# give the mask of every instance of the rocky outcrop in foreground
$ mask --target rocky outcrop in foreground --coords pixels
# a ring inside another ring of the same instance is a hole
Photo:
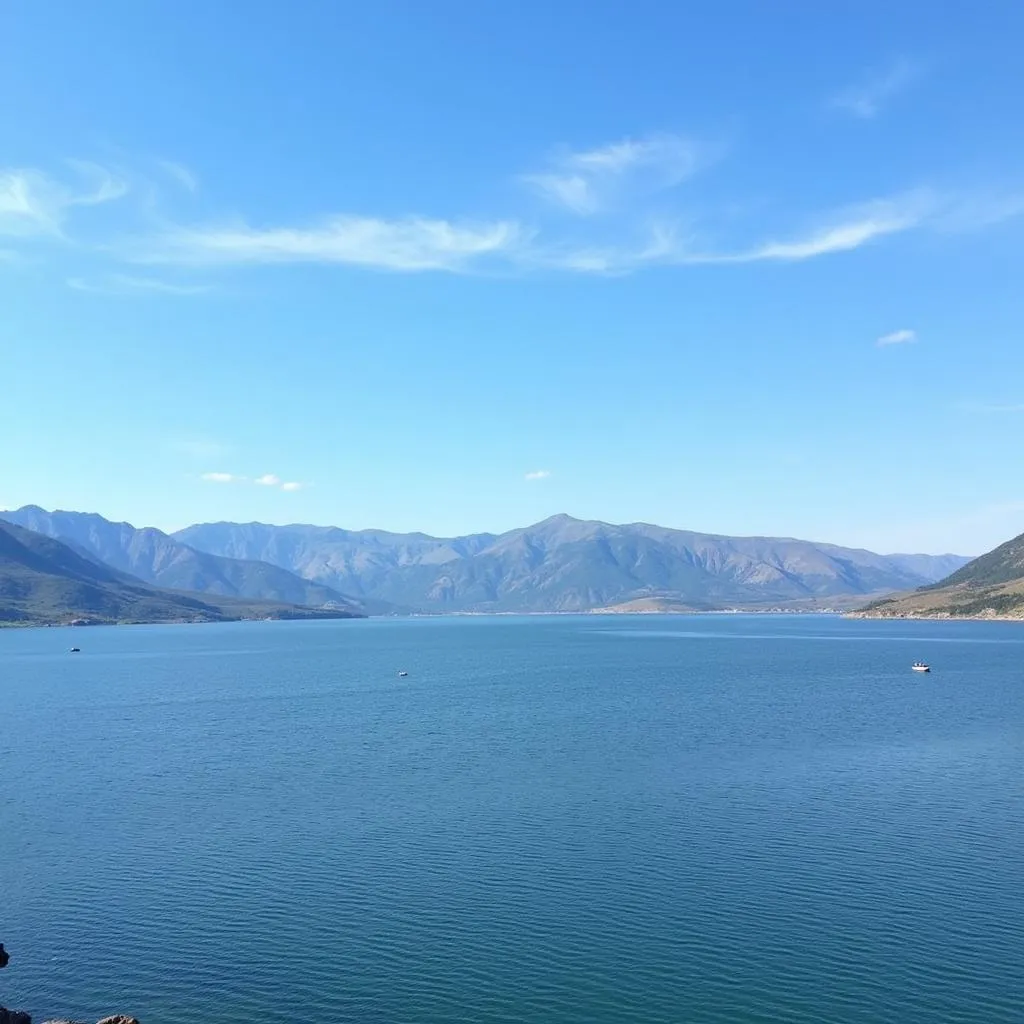
[[[123,1015],[115,1015],[103,1019],[97,1024],[140,1024],[136,1018]],[[81,1023],[63,1019],[45,1021],[43,1024],[79,1024]],[[30,1023],[27,1015],[22,1015],[26,1021]]]
[[[29,1014],[0,1007],[0,1024],[32,1024],[31,1018]],[[104,1018],[97,1024],[141,1024],[136,1018],[124,1015],[116,1015]],[[65,1019],[52,1019],[42,1024],[82,1024],[82,1022],[77,1022]]]
[[[20,1011],[8,1010],[0,1005],[0,1024],[32,1024],[30,1015]],[[136,1018],[123,1015],[107,1016],[97,1024],[140,1024]],[[0,968],[6,967],[10,961],[10,957],[4,947],[3,943],[0,943]],[[81,1023],[63,1019],[52,1019],[42,1024],[79,1024]]]

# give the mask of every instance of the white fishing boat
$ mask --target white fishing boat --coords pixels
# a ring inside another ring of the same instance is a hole
[[[912,664],[912,671],[923,673],[927,673],[930,672],[930,666],[927,664],[919,661]]]

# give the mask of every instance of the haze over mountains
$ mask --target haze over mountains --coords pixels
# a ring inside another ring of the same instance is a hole
[[[68,543],[109,566],[158,587],[242,599],[318,607],[326,605],[359,610],[351,600],[326,586],[303,578],[276,565],[264,562],[226,558],[196,550],[155,528],[138,529],[126,523],[113,523],[96,514],[59,511],[49,512],[36,506],[26,506],[15,511],[0,512],[0,518],[22,527]]]
[[[0,624],[42,624],[71,622],[100,623],[129,622],[196,622],[229,621],[247,618],[299,618],[348,617],[353,613],[345,610],[312,608],[271,602],[253,602],[159,589],[101,563],[61,541],[7,522],[0,522]]]
[[[454,538],[313,526],[221,523],[193,525],[170,536],[158,530],[111,522],[98,515],[25,506],[0,518],[70,544],[88,556],[156,586],[226,597],[380,613],[394,609],[428,612],[570,612],[643,602],[645,606],[711,609],[727,607],[812,606],[912,589],[937,582],[969,561],[957,555],[880,555],[861,550],[781,538],[735,538],[674,530],[646,524],[615,525],[558,515],[529,527],[497,535],[484,533]]]
[[[444,538],[372,530],[350,531],[332,527],[222,523],[194,525],[174,535],[197,550],[229,557],[269,562],[362,600],[375,599],[430,612],[581,611],[651,598],[698,609],[810,602],[910,589],[939,580],[969,560],[962,556],[886,555],[791,539],[723,537],[642,524],[614,525],[557,515],[532,526],[503,533]]]

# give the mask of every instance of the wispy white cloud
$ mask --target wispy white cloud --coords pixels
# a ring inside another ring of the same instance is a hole
[[[796,263],[857,249],[912,229],[954,233],[978,229],[1024,214],[1024,188],[939,190],[924,188],[806,218],[802,230],[780,228],[772,234],[735,219],[717,223],[708,210],[675,208],[666,194],[646,206],[643,197],[681,183],[716,155],[714,148],[676,135],[661,134],[626,140],[590,150],[563,153],[526,181],[564,208],[580,213],[615,212],[616,216],[583,219],[570,224],[560,217],[533,228],[514,217],[474,222],[412,216],[392,219],[346,214],[317,218],[308,223],[255,226],[249,221],[176,224],[147,206],[145,179],[132,175],[132,201],[124,205],[117,238],[110,219],[72,220],[74,209],[111,203],[127,192],[126,177],[90,162],[73,162],[74,186],[35,169],[0,171],[0,235],[18,239],[2,249],[20,255],[21,239],[74,241],[77,255],[103,261],[66,279],[69,286],[81,291],[122,295],[196,296],[213,290],[211,283],[195,280],[201,269],[208,275],[220,268],[289,263],[335,264],[398,272],[507,273],[567,272],[576,274],[623,275],[651,267],[714,264]],[[164,161],[160,165],[186,189],[193,177],[187,168]],[[134,234],[125,234],[125,222],[135,224]],[[92,242],[80,233],[88,227]]]
[[[798,262],[860,248],[880,238],[924,226],[935,207],[935,198],[922,191],[859,205],[824,218],[820,225],[785,240],[773,240],[730,251],[718,251],[701,247],[690,233],[682,233],[674,224],[654,223],[639,244],[621,245],[614,244],[557,248],[532,252],[531,257],[537,264],[581,273],[610,274],[630,273],[645,266],[660,265],[742,264],[764,262]]]
[[[161,159],[156,162],[165,175],[191,194],[197,192],[199,188],[199,180],[192,170],[180,163],[172,160]]]
[[[157,278],[113,273],[94,278],[71,277],[67,281],[68,286],[75,290],[99,294],[114,295],[128,295],[144,293],[154,293],[179,296],[194,296],[208,293],[213,290],[212,285],[184,284],[162,280]]]
[[[180,228],[144,245],[136,257],[140,262],[194,264],[236,264],[309,262],[350,264],[396,271],[465,270],[478,260],[510,253],[523,241],[526,232],[514,221],[499,221],[483,224],[457,224],[449,221],[418,218],[391,220],[338,215],[310,228],[255,228],[245,225]]]
[[[280,490],[286,492],[293,492],[303,489],[305,485],[296,481],[284,481],[275,474],[267,473],[251,479],[245,476],[224,472],[209,472],[202,474],[201,479],[210,482],[222,484],[243,483]],[[197,449],[201,449],[201,442]]]
[[[786,241],[771,241],[734,254],[698,256],[687,262],[725,262],[740,263],[766,261],[799,261],[839,252],[851,251],[884,236],[903,232],[924,224],[935,207],[935,197],[923,190],[888,199],[873,201],[834,215],[821,226]]]
[[[156,235],[145,230],[132,241],[95,245],[108,257],[134,263],[212,266],[299,262],[338,263],[397,271],[469,271],[484,261],[506,259],[529,238],[530,232],[514,219],[474,222],[412,216],[392,219],[343,214],[322,218],[307,226],[255,227],[245,222],[173,226]],[[68,161],[78,179],[72,185],[36,169],[0,169],[0,236],[64,238],[65,224],[73,208],[107,203],[126,195],[127,181],[91,161]],[[206,286],[124,274],[97,278],[79,274],[69,280],[70,287],[93,291],[146,291],[190,296],[210,289]],[[190,190],[197,182],[189,169],[169,161],[160,161],[162,169]],[[152,188],[139,188],[140,193],[152,195]]]
[[[346,264],[393,271],[416,272],[428,271],[471,272],[483,269],[556,270],[596,274],[625,274],[653,265],[734,264],[765,262],[797,262],[857,249],[888,236],[923,228],[953,232],[979,228],[1024,214],[1024,191],[1001,193],[942,192],[922,188],[850,206],[821,217],[802,233],[729,249],[702,245],[692,231],[662,217],[640,222],[635,218],[615,224],[610,232],[591,231],[571,240],[527,228],[513,219],[472,225],[417,218],[390,220],[339,215],[312,227],[253,228],[247,225],[174,228],[158,237],[142,240],[124,255],[135,262],[206,266],[297,262]],[[640,144],[623,144],[576,156],[588,166],[617,169],[647,159]],[[590,179],[583,178],[578,198],[593,196]],[[568,177],[561,184],[569,190],[577,187]]]
[[[543,469],[527,472],[524,477],[525,481],[537,481],[546,479],[551,477],[552,475],[551,471]]]
[[[522,258],[526,266],[537,269],[550,269],[609,276],[628,274],[648,265],[681,263],[687,261],[690,248],[686,238],[682,236],[674,224],[656,222],[647,226],[643,233],[625,242],[536,246],[524,251]]]
[[[68,159],[67,164],[77,172],[85,183],[91,184],[90,191],[72,193],[67,205],[78,206],[87,206],[98,205],[122,198],[129,190],[129,184],[123,176],[93,161],[77,159]]]
[[[906,230],[913,225],[913,221],[869,217],[839,224],[787,241],[773,241],[744,252],[718,257],[710,257],[710,261],[741,262],[774,261],[800,261],[834,253],[854,250],[882,236]]]
[[[0,235],[24,238],[34,236],[62,237],[64,221],[73,208],[107,203],[122,197],[127,191],[127,183],[99,165],[85,161],[68,161],[80,179],[74,184],[66,183],[35,169],[20,168],[0,169]]]
[[[1024,213],[1024,190],[1011,188],[1004,190],[982,189],[950,195],[944,207],[935,218],[935,226],[937,230],[949,232],[968,232],[986,228],[1020,216]]]
[[[237,483],[246,481],[246,477],[224,472],[208,472],[202,474],[201,479],[208,482],[219,483]]]
[[[590,150],[561,153],[542,171],[522,176],[522,180],[547,200],[578,215],[590,215],[603,210],[629,194],[662,190],[676,186],[691,176],[712,158],[715,152],[714,147],[677,135],[662,133],[635,140],[627,139]]]
[[[295,492],[301,490],[304,486],[301,482],[293,481],[284,481],[276,475],[271,473],[267,473],[255,479],[253,482],[258,485],[278,489],[285,492]]]
[[[886,347],[896,345],[912,343],[917,342],[917,335],[915,331],[910,329],[899,329],[881,336],[877,338],[875,343],[877,347]]]
[[[577,214],[585,215],[595,212],[598,208],[599,202],[596,193],[589,180],[582,175],[569,173],[564,174],[542,173],[523,178],[548,200],[566,208]]]
[[[46,176],[32,170],[15,169],[0,171],[0,233],[12,236],[22,236],[40,234],[59,235],[63,210],[67,204],[65,194]]]
[[[831,105],[861,119],[872,119],[879,113],[886,102],[920,79],[924,72],[923,65],[901,57],[886,67],[869,72],[863,79],[832,97],[830,101]]]

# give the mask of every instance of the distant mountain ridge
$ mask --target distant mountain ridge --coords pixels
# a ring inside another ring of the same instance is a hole
[[[397,534],[377,530],[349,531],[334,527],[226,523],[196,524],[173,535],[196,550],[226,557],[266,561],[361,599],[376,599],[431,612],[509,612],[582,611],[650,598],[700,608],[770,605],[856,595],[866,596],[931,584],[961,567],[969,559],[954,555],[890,555],[784,538],[737,538],[670,529],[641,523],[622,526],[558,515],[537,524],[498,535],[486,533],[441,539],[419,533]]]
[[[113,523],[96,514],[47,510],[32,505],[0,513],[0,519],[64,542],[112,567],[158,587],[247,600],[268,601],[315,607],[331,606],[357,612],[362,611],[357,602],[325,585],[304,578],[280,566],[256,560],[236,560],[197,550],[155,528],[136,528],[127,523]]]
[[[969,562],[938,583],[920,588],[912,593],[898,595],[872,603],[857,614],[863,617],[923,617],[928,618],[991,617],[1024,618],[1024,533]]]
[[[352,612],[320,610],[269,602],[244,602],[229,598],[204,599],[204,595],[182,593],[156,588],[93,559],[58,540],[4,521],[0,523],[0,624],[30,625],[34,624],[192,621],[196,622],[229,621],[247,618],[297,618],[350,617]]]

